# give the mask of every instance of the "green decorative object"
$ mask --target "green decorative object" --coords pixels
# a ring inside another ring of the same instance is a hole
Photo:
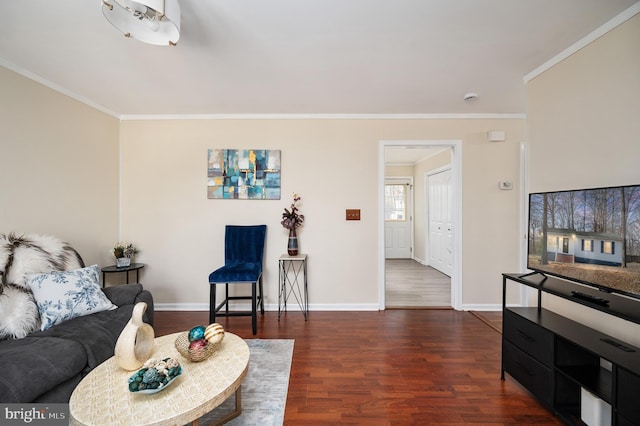
[[[166,358],[162,360],[149,359],[142,368],[132,375],[128,380],[129,392],[136,392],[144,394],[151,394],[159,392],[163,390],[177,378],[182,372],[182,368],[176,359]]]
[[[194,342],[192,341],[203,339],[205,334],[205,327],[201,325],[200,325],[193,327],[189,332],[188,338],[189,342]]]

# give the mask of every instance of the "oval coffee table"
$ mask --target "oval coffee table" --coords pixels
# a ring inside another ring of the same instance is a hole
[[[185,424],[193,421],[197,424],[198,419],[218,406],[236,392],[236,411],[221,421],[225,422],[240,414],[241,406],[240,386],[248,371],[249,349],[245,341],[236,335],[227,332],[218,350],[206,360],[196,363],[188,361],[179,354],[173,345],[180,332],[154,339],[154,350],[152,357],[160,359],[169,357],[178,359],[183,369],[182,374],[166,389],[155,394],[145,394],[133,393],[128,390],[128,378],[136,371],[125,371],[116,364],[114,356],[110,358],[91,371],[75,388],[70,399],[69,404],[72,425],[166,425]]]

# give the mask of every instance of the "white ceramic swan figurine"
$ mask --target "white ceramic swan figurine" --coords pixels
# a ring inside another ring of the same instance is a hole
[[[153,351],[154,345],[154,331],[151,325],[143,322],[143,315],[147,308],[147,304],[143,302],[139,302],[134,307],[131,318],[121,333],[116,343],[114,351],[114,356],[117,364],[122,368],[128,371],[132,371],[140,368],[150,357]]]

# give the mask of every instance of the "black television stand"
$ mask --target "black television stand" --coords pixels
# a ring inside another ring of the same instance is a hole
[[[528,274],[503,274],[503,323],[501,379],[505,379],[506,372],[567,424],[577,425],[582,423],[581,418],[592,416],[596,409],[582,413],[582,397],[589,400],[586,410],[597,405],[597,410],[610,410],[612,426],[640,425],[640,406],[637,395],[640,388],[640,349],[634,346],[543,308],[541,304],[541,293],[552,294],[578,304],[622,318],[636,324],[640,324],[640,302],[614,294],[607,294],[606,305],[599,301],[598,290],[549,276],[537,284]],[[508,280],[538,289],[538,307],[506,307],[506,289]]]
[[[579,291],[575,290],[571,291],[572,296],[580,299],[584,300],[603,306],[608,306],[609,304],[609,300],[605,299],[589,294]]]
[[[539,276],[543,278],[539,281],[541,282],[545,281],[547,279],[547,275],[542,272],[538,271],[535,271],[531,272],[519,275],[520,278],[526,278],[530,277]]]
[[[519,275],[519,278],[524,279],[525,279],[532,282],[532,284],[537,285],[543,284],[547,279],[547,275],[542,272],[538,271],[534,271],[532,272]],[[537,279],[533,279],[537,277]]]

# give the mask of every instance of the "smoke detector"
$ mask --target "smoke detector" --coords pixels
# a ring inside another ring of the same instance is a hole
[[[466,102],[472,101],[478,98],[478,94],[474,92],[467,92],[463,97],[464,101],[468,101]]]

